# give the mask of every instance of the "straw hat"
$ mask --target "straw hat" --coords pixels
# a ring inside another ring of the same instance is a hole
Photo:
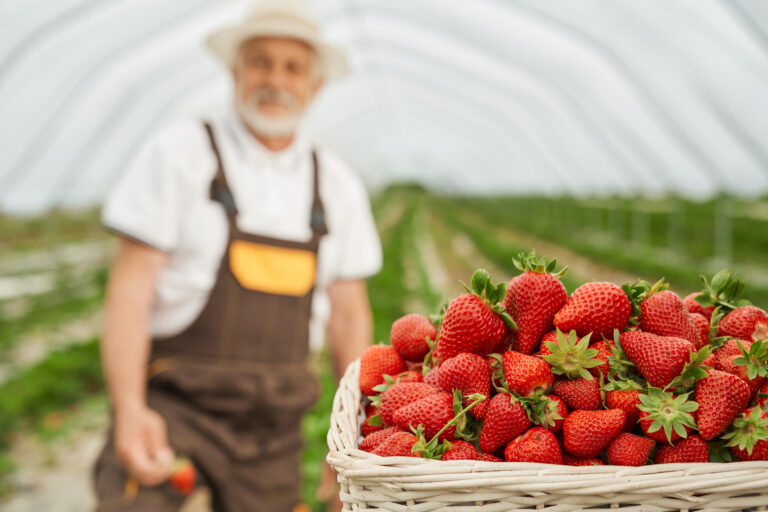
[[[313,18],[304,4],[296,1],[273,1],[263,2],[250,11],[240,23],[222,28],[208,36],[206,43],[209,49],[229,67],[233,66],[240,46],[247,40],[258,37],[285,37],[300,40],[315,48],[324,78],[329,81],[345,75],[349,69],[347,59],[341,51],[325,42],[321,37],[319,24]]]

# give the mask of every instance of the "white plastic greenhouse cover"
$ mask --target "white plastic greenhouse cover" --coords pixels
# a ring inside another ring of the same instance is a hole
[[[723,192],[747,196],[768,192],[768,0],[316,0],[310,3],[330,40],[347,51],[354,69],[352,75],[324,91],[306,123],[313,136],[342,155],[373,188],[401,180],[416,181],[443,192],[539,194],[677,193],[700,198]],[[236,20],[252,3],[240,0],[0,0],[0,210],[28,214],[54,207],[81,207],[100,203],[146,135],[172,120],[214,112],[230,102],[228,73],[203,49],[202,38],[214,28]]]

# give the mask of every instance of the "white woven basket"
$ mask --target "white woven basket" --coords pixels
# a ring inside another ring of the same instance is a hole
[[[328,461],[338,473],[344,511],[403,511],[496,512],[542,510],[550,512],[563,512],[576,510],[638,512],[675,511],[730,511],[751,510],[768,511],[768,462],[669,464],[638,467],[610,466],[579,467],[525,463],[502,463],[467,461],[437,461],[406,457],[380,457],[357,449],[362,396],[358,386],[359,360],[348,367],[335,396],[328,438],[329,450]]]

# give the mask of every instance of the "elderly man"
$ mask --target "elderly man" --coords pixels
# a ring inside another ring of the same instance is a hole
[[[315,150],[297,128],[300,118],[325,81],[340,76],[346,68],[342,55],[321,41],[317,25],[301,10],[281,4],[259,6],[241,23],[212,34],[207,45],[231,68],[235,87],[233,111],[209,123],[179,123],[160,132],[145,145],[106,204],[103,215],[105,225],[119,235],[119,246],[108,284],[102,358],[114,413],[110,439],[95,467],[95,481],[101,511],[177,511],[185,497],[167,483],[177,457],[189,458],[211,490],[214,511],[291,511],[299,499],[300,419],[317,397],[319,384],[307,368],[308,347],[321,343],[327,323],[335,368],[342,371],[371,341],[371,314],[364,280],[380,269],[381,252],[366,193],[358,177],[339,159],[325,150]]]

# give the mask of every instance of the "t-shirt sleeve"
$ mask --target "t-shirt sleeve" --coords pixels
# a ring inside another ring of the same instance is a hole
[[[364,279],[376,274],[382,267],[382,251],[380,241],[372,213],[368,194],[360,179],[350,171],[349,186],[347,192],[348,208],[345,212],[343,230],[340,234],[340,246],[337,259],[334,278],[342,280],[359,279]]]
[[[178,244],[185,187],[181,170],[183,164],[178,156],[179,150],[173,142],[174,138],[162,132],[150,138],[140,149],[108,197],[102,211],[102,222],[107,229],[118,234],[163,251],[171,252]]]

